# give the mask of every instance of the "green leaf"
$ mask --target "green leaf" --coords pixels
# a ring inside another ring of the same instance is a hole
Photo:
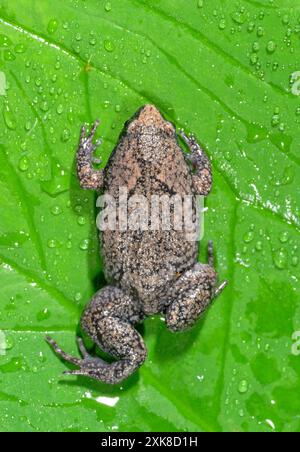
[[[2,0],[0,8],[0,242],[1,299],[0,304],[0,430],[43,431],[273,431],[299,431],[300,357],[292,354],[293,333],[300,330],[299,288],[300,174],[299,97],[291,92],[292,74],[300,70],[299,45],[299,2],[295,0],[242,0],[236,3],[217,0],[127,0],[17,1]],[[74,159],[81,123],[101,117],[100,135],[105,139],[100,151],[107,161],[125,121],[143,104],[148,102],[156,104],[167,117],[188,132],[193,131],[210,154],[214,171],[214,190],[206,200],[205,236],[200,257],[204,261],[206,242],[213,238],[217,252],[217,266],[220,277],[229,279],[229,286],[194,329],[181,335],[168,332],[161,318],[150,318],[143,324],[143,335],[150,353],[146,364],[121,386],[110,387],[90,380],[60,375],[66,367],[52,352],[43,339],[48,332],[69,352],[77,354],[75,336],[81,311],[92,295],[103,283],[95,222],[95,195],[80,190],[74,172]]]

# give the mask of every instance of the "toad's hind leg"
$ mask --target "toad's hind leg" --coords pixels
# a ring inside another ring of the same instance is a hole
[[[225,280],[216,290],[217,275],[214,269],[214,258],[213,243],[209,241],[208,248],[208,265],[197,263],[190,269],[181,275],[175,283],[170,289],[168,299],[166,303],[167,307],[165,312],[166,316],[166,323],[168,328],[173,331],[180,331],[192,326],[208,307],[216,296],[218,296],[225,287],[227,283]]]
[[[193,325],[196,321],[207,308],[213,299],[213,291],[216,281],[216,275],[213,268],[205,264],[196,263],[193,267],[181,275],[174,285],[170,288],[169,295],[167,302],[166,317],[166,323],[168,328],[174,332],[183,330]]]
[[[145,360],[147,353],[145,345],[142,338],[133,326],[143,318],[139,305],[134,300],[117,288],[108,286],[97,293],[90,302],[83,314],[81,321],[81,327],[87,334],[100,348],[118,360],[112,363],[108,363],[98,357],[92,357],[87,353],[81,340],[80,339],[78,344],[84,359],[74,358],[60,350],[55,342],[49,338],[47,340],[57,353],[64,359],[79,367],[80,369],[64,372],[68,374],[87,376],[96,379],[105,383],[115,384],[120,382],[131,375]]]

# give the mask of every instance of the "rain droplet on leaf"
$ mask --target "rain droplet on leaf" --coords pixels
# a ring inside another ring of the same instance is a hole
[[[238,389],[239,393],[244,394],[248,391],[248,382],[245,380],[241,380],[239,384]]]
[[[80,249],[85,251],[88,250],[89,246],[89,239],[84,239],[80,244]]]
[[[112,8],[111,2],[106,2],[105,6],[105,10],[106,12],[110,12]]]
[[[47,245],[48,247],[53,249],[54,248],[56,247],[56,241],[54,239],[50,239],[49,241],[48,239]]]
[[[29,161],[27,157],[26,156],[22,156],[19,161],[18,167],[20,171],[24,172],[28,170],[29,168]]]
[[[268,53],[274,53],[276,49],[276,44],[275,42],[271,40],[272,41],[269,41],[267,45],[267,49]]]
[[[8,104],[6,103],[4,107],[3,114],[4,120],[7,127],[11,130],[15,130],[17,125],[15,118]]]
[[[244,236],[244,241],[245,243],[249,243],[253,241],[254,237],[254,233],[251,231],[247,232]]]
[[[105,40],[104,42],[104,46],[105,50],[109,52],[113,52],[115,48],[115,47],[114,43],[110,40]]]
[[[62,212],[62,208],[61,210],[60,206],[53,206],[51,209],[51,213],[56,216],[61,214]]]
[[[221,19],[219,23],[219,28],[220,30],[224,30],[226,27],[226,21],[225,19]]]
[[[46,320],[51,316],[51,312],[47,309],[49,308],[46,308],[41,311],[37,313],[36,317],[38,321],[41,321]]]
[[[287,265],[288,257],[286,252],[282,247],[281,249],[276,251],[273,256],[274,263],[277,268],[281,270],[286,269]]]
[[[56,19],[51,19],[48,24],[47,29],[47,30],[49,34],[53,34],[57,31],[58,25],[58,20]]]

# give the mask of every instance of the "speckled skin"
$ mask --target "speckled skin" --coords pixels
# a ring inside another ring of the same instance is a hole
[[[105,275],[108,285],[95,294],[82,315],[81,327],[100,348],[117,359],[110,364],[97,357],[91,357],[85,349],[81,339],[77,341],[84,359],[75,358],[63,352],[52,338],[47,337],[47,341],[63,359],[76,365],[80,369],[65,372],[69,374],[88,376],[106,383],[119,383],[133,373],[146,359],[147,352],[143,339],[133,326],[148,316],[160,312],[165,316],[167,327],[173,331],[180,331],[194,324],[213,299],[224,288],[225,282],[216,290],[217,275],[213,267],[213,249],[210,241],[208,253],[209,259],[208,264],[197,263],[198,241],[188,241],[184,231],[175,230],[173,222],[170,230],[140,231],[125,230],[103,231],[100,236]],[[94,145],[92,141],[99,122],[97,120],[88,136],[83,126],[77,156],[77,170],[81,188],[98,190],[112,195],[118,203],[119,187],[127,187],[128,196],[143,195],[149,200],[151,195],[165,195],[169,197],[175,195],[209,195],[212,182],[212,174],[209,160],[194,138],[181,134],[190,149],[190,154],[184,154],[178,143],[174,126],[165,120],[154,106],[146,105],[128,122],[117,146],[104,170],[93,170],[93,153],[99,142]]]

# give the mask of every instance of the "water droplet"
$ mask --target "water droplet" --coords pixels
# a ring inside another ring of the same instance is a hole
[[[197,6],[199,7],[197,8],[202,8],[204,5],[204,0],[198,0]]]
[[[289,238],[289,236],[288,232],[284,231],[285,232],[282,232],[279,238],[279,240],[283,243],[284,243],[288,242]]]
[[[22,43],[20,43],[16,45],[14,49],[16,53],[24,53],[26,50],[26,46]]]
[[[49,34],[53,34],[57,31],[58,25],[58,20],[56,19],[51,19],[48,24],[47,29],[47,30]]]
[[[54,206],[51,208],[51,212],[53,215],[57,215],[56,216],[61,214],[62,212],[62,208],[61,210],[60,206]]]
[[[58,114],[62,114],[64,109],[63,107],[64,106],[60,104],[58,105],[56,110]]]
[[[290,150],[293,139],[291,136],[285,134],[279,133],[274,133],[270,135],[270,139],[275,146],[280,150],[282,150],[289,154]]]
[[[245,243],[249,243],[253,241],[254,237],[254,233],[252,231],[248,231],[244,236],[244,241]]]
[[[69,129],[64,129],[61,135],[61,138],[62,142],[67,142],[70,138],[71,133]]]
[[[8,50],[4,50],[4,59],[7,61],[14,61],[16,58],[13,52],[12,51],[7,49]]]
[[[47,112],[49,109],[48,103],[45,101],[40,105],[40,109],[45,112]]]
[[[254,41],[252,48],[254,52],[258,52],[260,49],[260,44],[256,41],[255,43]]]
[[[282,23],[285,25],[288,25],[289,23],[289,17],[286,13],[286,15],[284,15],[282,19]]]
[[[282,248],[273,253],[275,254],[273,256],[274,263],[277,268],[281,270],[285,269],[287,267],[287,263],[288,259],[286,251]]]
[[[247,32],[253,32],[255,28],[255,23],[253,22],[249,22],[247,30],[249,31]]]
[[[31,130],[32,126],[31,122],[30,121],[26,121],[25,125],[25,129],[27,132]]]
[[[49,308],[46,308],[41,311],[37,313],[36,317],[38,321],[41,321],[49,319],[51,315],[51,312],[47,309]]]
[[[238,389],[239,393],[244,394],[248,391],[248,382],[245,380],[241,380],[239,384]]]
[[[84,239],[80,244],[80,249],[85,251],[88,250],[89,246],[89,239]]]
[[[225,19],[221,19],[219,23],[219,25],[218,25],[220,30],[224,30],[226,27],[226,21]]]
[[[73,111],[69,111],[67,115],[67,118],[70,124],[74,123],[75,118],[74,115]]]
[[[258,62],[258,57],[256,53],[252,53],[250,57],[250,62],[253,66],[254,65]]]
[[[77,222],[79,225],[84,225],[86,224],[86,220],[83,216],[79,216],[81,217],[78,217]]]
[[[263,249],[263,245],[261,241],[258,241],[256,244],[256,249],[257,251],[261,251]]]
[[[273,127],[276,127],[280,122],[280,116],[278,114],[274,114],[272,117],[271,123]]]
[[[3,34],[0,34],[0,47],[9,47],[12,43],[10,39],[8,38],[9,37]]]
[[[112,8],[112,6],[110,2],[106,2],[105,6],[105,10],[106,12],[110,12]]]
[[[52,159],[51,164],[51,170],[52,176],[50,180],[45,181],[41,183],[41,186],[44,192],[45,192],[51,196],[55,196],[68,190],[69,188],[69,173],[64,170],[59,163]]]
[[[17,125],[17,123],[13,114],[7,102],[5,105],[3,111],[3,115],[6,126],[11,130],[15,130]]]
[[[82,294],[79,292],[77,292],[74,296],[74,300],[77,302],[81,301],[82,299]]]
[[[271,40],[272,41],[269,41],[266,48],[267,48],[267,52],[270,53],[274,53],[276,49],[276,47],[277,47],[275,42]]]
[[[110,40],[105,40],[104,42],[104,46],[105,50],[109,52],[113,52],[115,50],[115,46],[113,42]]]
[[[115,107],[115,111],[118,112],[122,111],[121,110],[121,106],[117,104]]]
[[[48,239],[47,246],[52,249],[56,247],[56,241],[54,239],[50,239],[49,241]]]
[[[260,37],[264,36],[264,32],[265,34],[263,27],[258,27],[257,30],[257,36]]]
[[[292,261],[292,265],[295,267],[297,267],[299,262],[299,258],[297,256],[293,256]]]
[[[233,21],[238,24],[240,25],[244,24],[247,18],[243,11],[238,11],[231,15]]]
[[[22,156],[19,161],[18,167],[20,171],[24,172],[28,170],[29,166],[29,160],[26,156]]]
[[[5,373],[14,373],[20,371],[24,371],[28,370],[28,366],[26,362],[23,357],[13,357],[8,363],[1,365],[1,371]]]

